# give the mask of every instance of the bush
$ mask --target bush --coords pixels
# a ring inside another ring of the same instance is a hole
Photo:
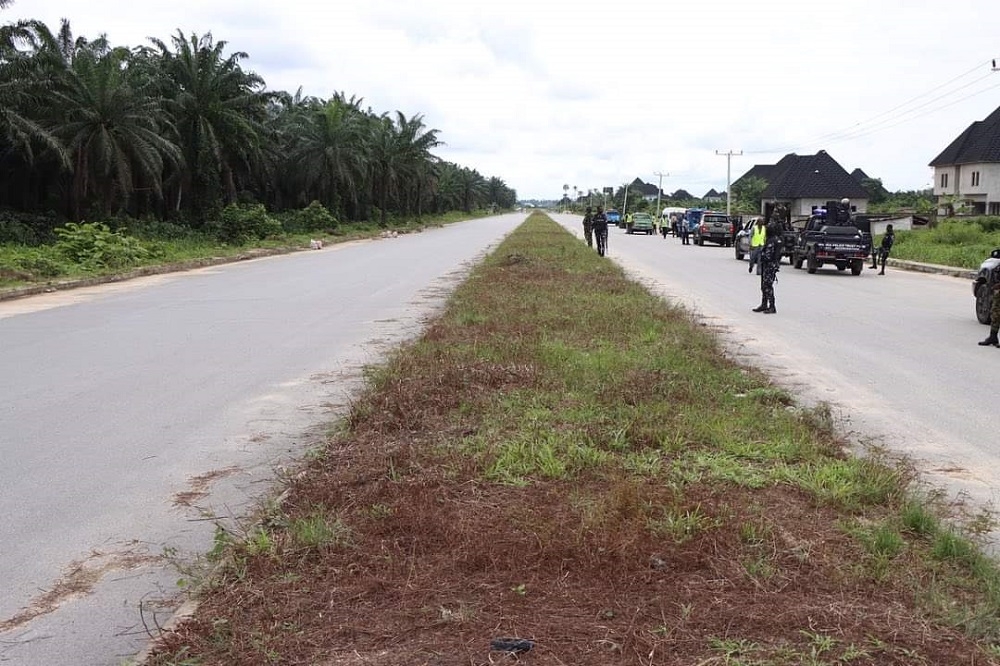
[[[31,281],[52,278],[67,274],[70,267],[63,261],[53,246],[34,247],[14,246],[0,247],[0,277],[12,278]]]
[[[100,223],[71,223],[55,229],[55,233],[59,239],[55,246],[58,252],[63,256],[88,270],[95,270],[109,268],[115,269],[135,266],[149,254],[140,241],[119,231],[112,231],[107,225]]]
[[[53,229],[61,222],[55,213],[48,213],[42,214],[5,210],[0,212],[0,244],[7,243],[13,243],[21,245],[40,245],[53,239]]]
[[[947,220],[941,223],[935,228],[927,232],[929,236],[928,240],[934,243],[948,245],[966,245],[979,244],[985,241],[983,229],[980,225],[966,221]]]
[[[191,237],[196,233],[188,226],[154,218],[146,218],[142,219],[130,219],[123,225],[131,235],[144,240],[179,240]]]
[[[303,232],[326,231],[333,232],[339,224],[337,219],[319,202],[314,200],[305,208],[290,213],[286,218],[284,224],[285,229],[290,232]]]
[[[263,204],[243,205],[231,204],[222,211],[217,221],[211,225],[217,239],[221,242],[236,245],[242,245],[255,240],[261,240],[281,234],[283,230],[281,224],[269,215]]]
[[[986,217],[978,218],[977,222],[985,233],[992,233],[1000,231],[1000,217],[994,216],[990,216]]]

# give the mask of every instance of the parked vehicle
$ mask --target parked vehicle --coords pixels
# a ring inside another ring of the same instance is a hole
[[[808,273],[812,274],[825,264],[834,264],[840,272],[850,267],[852,274],[856,276],[861,274],[871,250],[871,235],[859,229],[849,212],[845,215],[838,208],[838,202],[828,202],[827,208],[817,208],[797,236],[793,250],[792,261],[795,268],[800,269],[805,262]]]
[[[733,234],[732,222],[726,214],[712,211],[704,211],[698,223],[693,230],[693,240],[696,245],[704,246],[705,242],[709,241],[722,246],[731,246]]]
[[[618,226],[622,220],[622,216],[617,210],[613,209],[609,209],[605,214],[608,221],[609,225],[613,225]]]
[[[685,211],[680,223],[686,226],[689,234],[693,234],[696,227],[700,224],[702,215],[707,211],[702,208],[690,208]]]
[[[993,286],[1000,282],[1000,247],[991,252],[990,257],[983,261],[973,278],[973,293],[975,297],[975,309],[977,318],[980,323],[987,325],[991,325],[991,309],[994,296]]]
[[[757,220],[762,219],[758,216],[753,216],[744,221],[741,228],[737,231],[734,243],[735,253],[736,260],[743,260],[750,252],[750,247],[753,229],[756,224]]]
[[[629,234],[642,232],[651,235],[655,233],[655,228],[653,218],[649,213],[643,212],[635,212],[632,217],[626,228],[626,232]]]

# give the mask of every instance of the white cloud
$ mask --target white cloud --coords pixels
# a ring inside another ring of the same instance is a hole
[[[0,19],[40,18],[54,28],[63,16],[71,20],[75,33],[92,37],[105,32],[114,44],[139,45],[152,35],[166,41],[177,31],[209,33],[251,56],[244,65],[262,75],[270,88],[326,97],[338,90],[364,99],[374,110],[424,115],[427,126],[440,129],[440,156],[505,180],[523,197],[560,197],[564,182],[585,189],[643,178],[654,182],[656,170],[670,172],[663,189],[683,188],[697,194],[726,187],[726,160],[714,151],[744,150],[731,161],[733,179],[757,163],[773,163],[786,152],[828,151],[849,171],[858,166],[893,190],[925,187],[931,180],[927,163],[967,126],[1000,106],[1000,73],[989,74],[989,60],[1000,55],[1000,46],[989,39],[1000,27],[1000,5],[979,0],[956,0],[943,7],[892,0],[850,0],[824,5],[794,0],[724,1],[656,4],[634,0],[594,5],[560,0],[510,0],[504,3],[461,2],[457,0],[341,0],[335,3],[301,0],[267,3],[257,0],[16,0]]]

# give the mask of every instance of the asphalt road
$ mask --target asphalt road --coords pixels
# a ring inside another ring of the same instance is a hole
[[[0,303],[0,591],[0,664],[117,666],[138,652],[174,609],[179,579],[194,556],[210,549],[216,519],[238,529],[238,519],[255,507],[287,464],[301,458],[360,385],[361,369],[416,332],[470,266],[526,217],[519,213],[463,223],[397,238],[329,246],[325,249]]]
[[[968,497],[972,508],[996,502],[1000,483],[1000,349],[975,345],[989,333],[975,318],[971,280],[888,268],[884,277],[867,268],[860,277],[825,266],[812,276],[783,262],[775,287],[777,315],[764,315],[750,311],[760,303],[759,277],[748,274],[748,261],[736,261],[732,247],[683,245],[672,237],[633,235],[611,228],[608,256],[656,292],[687,307],[708,327],[714,329],[733,356],[767,371],[805,404],[829,403],[840,426],[858,446],[877,445],[910,457],[924,472],[924,480],[955,498]],[[554,215],[557,220],[582,238],[580,216]]]

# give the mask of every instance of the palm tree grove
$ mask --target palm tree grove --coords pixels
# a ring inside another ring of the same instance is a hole
[[[156,39],[137,47],[114,46],[103,36],[93,39],[74,35],[66,19],[55,32],[41,21],[25,20],[0,26],[0,244],[39,246],[58,241],[90,224],[119,239],[130,234],[200,234],[235,244],[286,232],[305,232],[372,223],[382,226],[430,214],[514,207],[517,194],[500,179],[436,158],[432,151],[442,144],[439,130],[428,127],[422,115],[373,111],[358,97],[338,92],[328,99],[268,90],[262,78],[244,66],[249,56],[208,35],[175,33],[167,42]]]

